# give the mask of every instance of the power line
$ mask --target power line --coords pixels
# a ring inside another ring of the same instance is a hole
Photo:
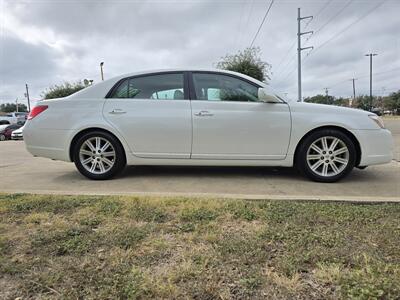
[[[256,0],[252,0],[250,6],[249,13],[247,17],[247,19],[245,25],[245,32],[248,27],[248,23],[249,25],[250,18],[252,14],[254,6],[254,1]]]
[[[276,68],[275,75],[279,70],[279,68],[285,60],[290,53],[291,50],[293,49],[297,42],[297,39],[295,39],[293,43],[290,46],[285,54],[281,60],[278,64]],[[322,12],[333,0],[328,0],[320,9],[315,15],[315,17],[308,22],[306,23],[304,28],[307,28],[310,23],[319,16]],[[308,41],[308,40],[309,39],[305,40]],[[284,65],[287,66],[287,65],[288,64]]]
[[[398,67],[396,68],[384,71],[376,72],[372,74],[372,75],[376,76],[379,75],[393,72],[400,71],[400,67]],[[345,82],[348,82],[348,79],[344,80],[342,80],[337,82],[332,85],[329,86],[329,88],[332,88],[337,86]],[[366,75],[358,76],[357,79],[369,77],[370,75],[369,73],[368,75]]]
[[[359,22],[370,14],[378,8],[388,0],[384,0],[373,7],[373,8],[369,10],[364,14],[356,20],[338,32],[330,38],[315,48],[312,52],[313,53],[314,53],[319,49],[320,49],[339,36],[345,32],[351,27]]]
[[[259,27],[250,45],[250,47],[252,47],[262,27],[267,17],[272,6],[274,2],[274,0],[271,0],[271,1],[267,10]]]
[[[387,73],[394,72],[400,70],[400,67],[397,67],[399,68],[395,68],[390,70],[374,73],[372,74],[374,75],[378,75]],[[362,78],[370,76],[368,75],[363,75],[365,76],[361,76],[358,78]]]
[[[315,15],[314,19],[316,19],[322,12],[333,0],[328,0]],[[309,24],[314,20],[312,18],[310,21],[305,24],[305,28],[307,28]]]
[[[312,38],[316,34],[321,31],[330,23],[346,9],[353,1],[354,0],[349,0],[341,9],[326,22],[319,28],[315,31],[314,35],[309,37],[306,41],[306,42]]]
[[[295,68],[293,68],[289,73],[288,72],[286,76],[278,81],[278,83],[285,81],[292,73],[293,75],[293,72],[297,70],[297,69],[296,65]]]
[[[285,74],[285,70],[286,72],[289,65],[290,66],[292,62],[294,62],[296,58],[296,55],[293,55],[290,60],[289,58],[288,60],[287,60],[285,65],[282,67],[280,72],[276,72],[280,74],[281,75],[277,76],[276,75],[275,73],[276,78],[274,79],[277,79],[281,77]]]
[[[315,18],[317,18],[322,12],[333,0],[330,0],[326,1],[325,5],[323,5],[319,11],[315,14]]]
[[[384,74],[393,72],[400,71],[400,67],[398,68],[397,68],[385,71],[375,72],[371,74],[374,76],[378,76]],[[347,82],[347,80],[343,80],[343,81],[338,82],[330,86],[330,88],[332,88],[337,86],[345,82]],[[358,77],[357,79],[360,79],[365,78],[370,76],[370,74],[366,75],[363,75]]]
[[[278,64],[276,68],[276,72],[278,72],[279,68],[285,60],[289,54],[290,52],[296,44],[297,42],[297,38],[291,45],[285,54],[282,59]],[[284,65],[287,66],[287,65],[288,64]]]
[[[330,42],[345,32],[352,26],[359,22],[370,14],[377,9],[387,1],[388,0],[384,0],[376,5],[371,9],[369,10],[355,21],[351,23],[343,29],[330,38],[313,50],[310,51],[306,56],[305,60],[309,57],[311,53],[316,52],[314,51],[323,47]],[[296,67],[295,67],[283,78],[278,81],[279,83],[281,82],[290,76],[296,69]],[[287,64],[285,65],[290,65],[288,64]]]
[[[239,41],[240,43],[240,39],[242,30],[242,26],[244,14],[244,9],[246,2],[243,2],[241,11],[241,15],[240,19],[239,26],[237,33],[235,37],[235,38],[234,46],[235,50],[238,43]]]

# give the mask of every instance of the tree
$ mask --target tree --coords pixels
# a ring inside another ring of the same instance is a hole
[[[307,97],[303,100],[306,102],[313,103],[324,104],[333,105],[335,100],[333,96],[329,96],[318,94],[318,95],[310,97]]]
[[[341,97],[337,98],[333,96],[329,95],[324,95],[318,94],[318,95],[310,97],[306,97],[304,100],[305,102],[323,104],[340,106],[344,106],[348,107],[350,102],[349,99],[348,99]]]
[[[349,107],[350,105],[350,99],[345,98],[341,97],[337,98],[335,98],[334,103],[334,105],[341,106]]]
[[[361,109],[368,111],[370,111],[373,107],[377,107],[377,99],[373,97],[372,102],[371,104],[371,101],[370,96],[364,95],[362,95],[357,97],[355,103],[355,107]]]
[[[386,109],[391,110],[397,113],[398,114],[400,114],[400,90],[396,92],[390,94],[389,97],[385,97],[384,101],[384,105]]]
[[[7,113],[11,112],[15,112],[17,111],[15,103],[5,103],[0,105],[0,111],[3,112]],[[21,112],[27,112],[27,106],[24,104],[18,104],[18,111]]]
[[[216,64],[217,68],[241,73],[247,75],[256,79],[262,81],[270,80],[270,73],[271,65],[266,62],[263,62],[260,57],[261,55],[261,51],[259,47],[251,47],[253,48],[248,48],[235,54],[229,54],[221,58],[221,61]]]
[[[54,85],[49,88],[43,92],[41,96],[45,99],[49,99],[65,97],[70,95],[86,87],[88,85],[83,84],[83,83],[79,81],[74,83],[65,82],[62,84],[58,85]]]

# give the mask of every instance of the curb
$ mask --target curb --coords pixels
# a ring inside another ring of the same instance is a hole
[[[341,195],[335,196],[325,196],[321,195],[317,196],[297,195],[283,195],[239,194],[228,194],[224,193],[220,194],[216,193],[177,193],[147,192],[113,192],[109,193],[87,192],[55,191],[47,190],[39,190],[41,191],[29,192],[20,191],[17,193],[58,195],[75,195],[98,196],[131,196],[154,197],[182,197],[207,198],[233,199],[254,200],[268,200],[291,201],[316,201],[339,202],[348,202],[371,203],[383,203],[385,202],[400,203],[400,197],[378,197],[350,196]],[[0,193],[15,193],[17,192],[9,190],[11,191],[3,191]]]

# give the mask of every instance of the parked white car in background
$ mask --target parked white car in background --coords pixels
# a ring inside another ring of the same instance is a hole
[[[11,139],[14,140],[22,140],[23,138],[23,132],[24,126],[16,130],[11,133]]]
[[[73,161],[80,172],[90,179],[108,179],[120,172],[127,165],[190,165],[213,166],[295,166],[311,179],[323,182],[334,182],[344,177],[355,167],[363,168],[370,165],[388,163],[392,158],[392,139],[391,134],[377,115],[365,111],[333,106],[293,102],[283,99],[271,91],[264,83],[239,73],[217,70],[170,70],[123,75],[94,85],[65,98],[40,101],[30,114],[24,129],[24,137],[27,149],[34,155],[64,161]]]

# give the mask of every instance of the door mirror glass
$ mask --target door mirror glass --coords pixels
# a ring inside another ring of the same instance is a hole
[[[269,90],[265,88],[259,88],[258,91],[258,97],[259,101],[260,101],[268,103],[280,103],[283,102],[279,100],[275,95],[271,94]]]

